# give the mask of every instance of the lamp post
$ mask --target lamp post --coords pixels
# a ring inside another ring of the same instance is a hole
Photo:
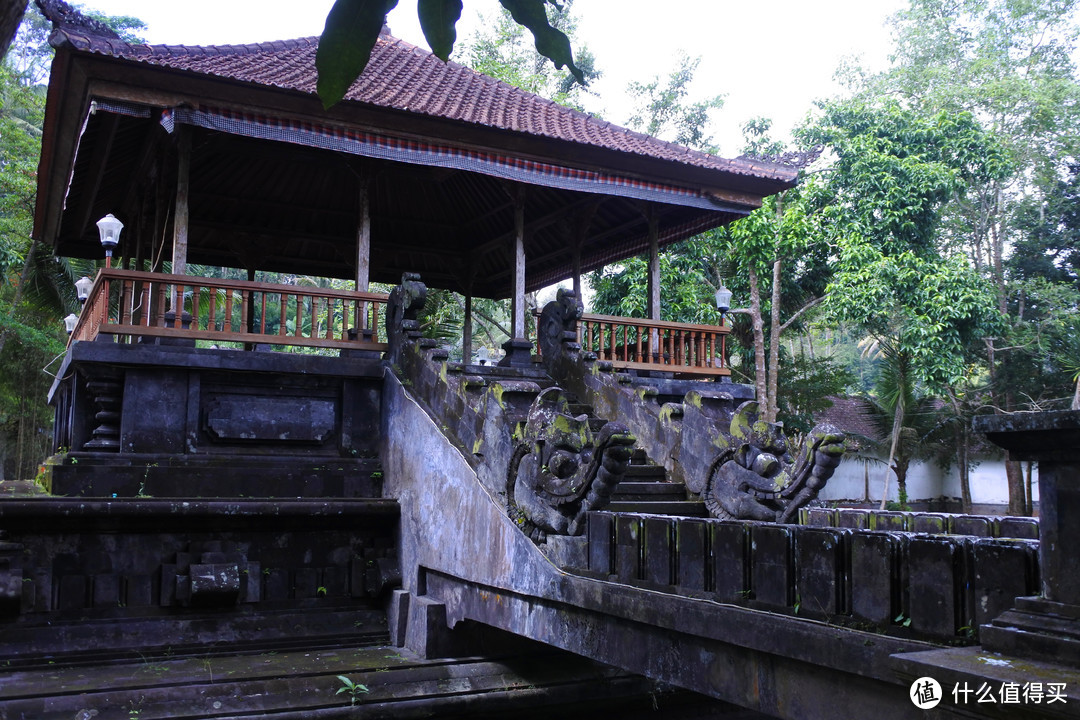
[[[715,301],[717,309],[720,313],[721,317],[721,326],[723,326],[726,313],[730,310],[732,291],[725,287],[722,280],[719,287],[715,293]]]
[[[106,256],[106,268],[111,268],[111,259],[113,251],[118,245],[120,234],[124,226],[123,223],[110,213],[96,223],[99,230],[101,244],[105,250]]]
[[[74,283],[76,289],[78,301],[84,305],[88,298],[94,283],[89,277],[83,276]]]
[[[66,333],[70,336],[73,332],[78,322],[79,317],[72,313],[64,318],[64,322]]]

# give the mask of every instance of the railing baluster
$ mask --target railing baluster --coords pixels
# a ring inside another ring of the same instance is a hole
[[[286,332],[287,322],[288,296],[283,290],[280,295],[279,335],[280,336],[284,336]]]
[[[222,328],[223,332],[228,333],[232,332],[232,328],[233,302],[234,298],[231,290],[225,288],[223,300],[223,315]]]
[[[294,330],[294,337],[301,337],[303,321],[303,315],[304,303],[302,294],[296,293],[296,314]]]
[[[216,306],[217,288],[208,288],[208,294],[209,298],[208,305],[208,320],[206,329],[208,330],[217,331]]]

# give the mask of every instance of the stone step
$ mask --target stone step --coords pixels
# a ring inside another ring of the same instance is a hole
[[[625,478],[643,481],[658,482],[666,482],[666,472],[663,467],[656,465],[628,465],[624,474]]]
[[[0,667],[10,669],[104,663],[158,654],[176,657],[236,652],[236,648],[245,647],[249,652],[336,646],[344,642],[357,647],[385,644],[389,637],[385,612],[366,601],[344,602],[335,599],[292,601],[291,607],[275,610],[246,607],[228,611],[196,611],[172,609],[158,613],[124,614],[119,607],[113,613],[80,614],[78,618],[58,619],[57,614],[47,614],[0,628]]]
[[[583,706],[595,713],[605,706],[624,707],[630,701],[642,709],[651,703],[650,692],[656,689],[649,681],[568,654],[542,651],[506,657],[424,660],[393,646],[341,647],[178,658],[156,655],[106,665],[52,666],[38,670],[0,670],[0,716],[8,720],[70,720],[74,718],[105,720],[138,720],[257,717],[287,718],[412,717],[541,717],[560,708],[578,718]],[[364,688],[351,693],[339,675]]]
[[[615,489],[612,494],[612,499],[620,501],[641,500],[670,500],[681,501],[687,499],[685,486],[680,483],[674,483],[643,481],[629,481],[623,480]]]
[[[621,512],[686,517],[709,517],[705,502],[685,500],[679,501],[613,500],[602,510],[617,513]]]

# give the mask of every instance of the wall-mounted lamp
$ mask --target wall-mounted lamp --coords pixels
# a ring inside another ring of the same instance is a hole
[[[72,334],[78,322],[79,317],[72,313],[65,317],[64,320],[65,329],[67,334],[70,335]]]

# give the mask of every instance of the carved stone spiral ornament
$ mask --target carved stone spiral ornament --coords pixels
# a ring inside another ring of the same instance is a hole
[[[578,535],[583,532],[586,512],[602,508],[625,472],[635,439],[622,424],[611,422],[605,424],[594,439],[586,415],[574,416],[569,412],[569,404],[561,389],[553,387],[542,392],[533,403],[521,438],[509,462],[507,482],[507,513],[535,542],[544,542],[548,534]]]

